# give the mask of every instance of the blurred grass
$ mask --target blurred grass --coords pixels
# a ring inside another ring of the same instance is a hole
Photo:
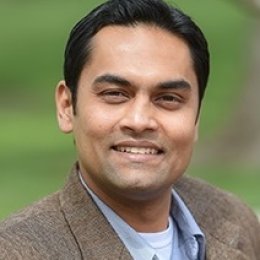
[[[55,122],[54,89],[56,84],[62,77],[62,67],[64,46],[70,30],[76,21],[92,8],[103,1],[70,1],[66,0],[46,1],[2,1],[0,3],[0,29],[1,33],[0,46],[0,116],[1,120],[0,151],[0,219],[5,217],[12,212],[45,195],[56,190],[62,185],[69,170],[75,159],[75,153],[71,136],[66,136],[59,133]],[[246,64],[245,56],[250,24],[250,20],[245,13],[224,1],[213,1],[200,0],[196,1],[181,0],[173,2],[186,11],[199,23],[209,40],[212,59],[212,72],[203,108],[201,122],[201,136],[208,137],[212,135],[225,123],[235,106],[236,99],[243,84]],[[257,184],[260,180],[259,169],[253,169],[248,166],[235,165],[231,166],[222,165],[216,158],[216,164],[192,167],[189,171],[193,175],[199,176],[219,186],[234,192],[254,207],[260,208],[259,191]]]
[[[259,182],[260,184],[259,168],[255,168],[247,165],[227,165],[215,164],[213,165],[207,165],[190,167],[188,171],[189,174],[195,177],[199,177],[218,187],[231,192],[235,194],[248,204],[253,208],[259,211],[260,207],[260,203]]]

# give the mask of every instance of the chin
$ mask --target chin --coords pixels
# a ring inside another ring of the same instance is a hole
[[[172,185],[170,184],[161,183],[161,180],[155,180],[151,182],[147,182],[146,180],[134,179],[136,180],[121,181],[120,183],[116,183],[114,188],[118,190],[120,194],[119,195],[120,197],[124,197],[130,199],[142,201],[147,200],[154,198],[164,192],[168,192],[171,188]]]

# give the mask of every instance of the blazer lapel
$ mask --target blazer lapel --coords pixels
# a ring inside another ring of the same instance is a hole
[[[199,183],[188,177],[182,177],[175,186],[174,188],[182,198],[205,235],[206,239],[206,259],[209,260],[231,260],[229,259],[244,260],[249,259],[237,248],[243,239],[242,229],[237,225],[232,223],[223,217],[224,212],[219,212],[219,208],[215,201],[213,201],[212,196],[213,189],[211,190],[203,188],[204,184]]]
[[[111,226],[92,200],[88,193],[85,190],[79,180],[76,167],[74,167],[68,181],[60,195],[61,207],[64,213],[65,218],[78,245],[83,259],[120,259],[125,260],[132,259],[128,251]]]

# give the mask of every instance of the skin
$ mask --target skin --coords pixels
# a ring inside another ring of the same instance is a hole
[[[78,85],[78,95],[75,114],[72,107],[71,94],[64,80],[59,83],[56,92],[57,113],[60,130],[66,133],[73,133],[77,150],[80,170],[85,181],[92,190],[133,228],[140,232],[156,232],[164,230],[167,226],[171,199],[171,187],[184,172],[190,162],[193,146],[197,138],[198,126],[198,85],[191,58],[189,48],[183,40],[164,30],[154,26],[140,24],[134,27],[116,26],[108,26],[99,31],[93,39],[92,44],[93,49],[90,61],[84,66]]]

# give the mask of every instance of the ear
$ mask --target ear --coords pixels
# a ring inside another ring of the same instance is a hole
[[[198,114],[198,116],[195,123],[195,130],[194,139],[194,143],[198,141],[199,135],[199,129],[200,117]]]
[[[57,113],[56,111],[57,116],[58,124],[61,131],[65,133],[69,133],[72,132],[73,128],[73,114],[72,97],[70,89],[67,87],[65,81],[60,81],[57,86],[56,89],[55,95],[56,107]]]

